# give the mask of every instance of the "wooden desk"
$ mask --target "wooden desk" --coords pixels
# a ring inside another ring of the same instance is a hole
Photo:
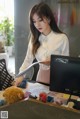
[[[39,101],[37,101],[33,99],[29,99],[29,100],[19,102],[2,108],[0,108],[0,111],[8,111],[9,117],[9,119],[80,119],[80,113],[79,111],[75,111],[67,108],[68,109],[59,106],[57,105],[51,105],[47,103],[43,103]]]
[[[9,119],[80,119],[80,111],[64,107],[54,104],[48,103],[44,103],[40,101],[34,99],[30,99],[28,100],[23,100],[19,102],[6,106],[0,108],[0,111],[8,111],[8,113]]]

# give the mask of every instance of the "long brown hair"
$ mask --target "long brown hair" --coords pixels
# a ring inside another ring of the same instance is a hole
[[[31,9],[30,13],[29,17],[30,15],[30,27],[32,38],[32,52],[34,56],[35,54],[36,53],[38,48],[39,48],[40,44],[39,40],[38,39],[40,34],[41,34],[36,28],[34,25],[33,20],[33,15],[36,13],[42,20],[44,15],[45,17],[50,19],[50,26],[53,31],[58,33],[62,33],[59,29],[56,22],[52,11],[49,7],[48,5],[43,2],[42,2],[38,4],[37,4]]]

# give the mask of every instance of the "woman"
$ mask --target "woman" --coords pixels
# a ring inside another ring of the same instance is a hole
[[[29,15],[30,19],[30,29],[31,35],[30,39],[26,56],[24,61],[20,69],[20,72],[24,70],[32,63],[34,58],[35,58],[39,61],[43,61],[45,63],[40,63],[39,66],[39,70],[38,72],[36,81],[44,83],[49,84],[50,78],[50,66],[49,61],[50,63],[50,58],[51,54],[64,55],[69,55],[69,44],[67,36],[62,32],[59,29],[56,23],[55,19],[51,10],[47,4],[43,3],[38,3],[40,4],[36,4],[31,10]],[[25,76],[20,76],[22,77],[17,78],[15,84],[16,86],[20,84],[22,81],[24,77]]]

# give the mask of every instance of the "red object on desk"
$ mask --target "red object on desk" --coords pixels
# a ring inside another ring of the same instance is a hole
[[[47,100],[47,94],[44,92],[43,92],[39,94],[39,98],[42,102],[46,102]]]

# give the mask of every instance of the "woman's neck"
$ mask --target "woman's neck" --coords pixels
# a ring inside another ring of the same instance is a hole
[[[45,29],[47,30],[43,33],[42,34],[46,36],[52,31],[50,27],[49,29]]]

